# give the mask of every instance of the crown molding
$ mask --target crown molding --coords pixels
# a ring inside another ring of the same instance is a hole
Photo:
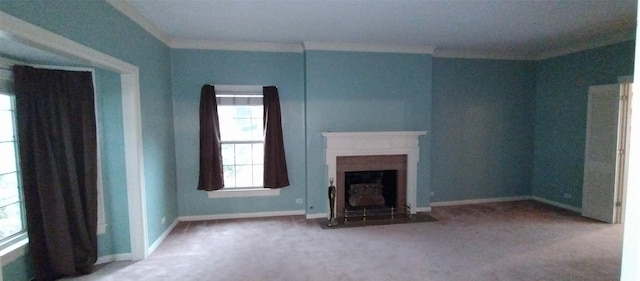
[[[213,50],[249,51],[264,52],[289,52],[300,53],[304,51],[302,44],[296,43],[279,43],[257,42],[218,41],[192,40],[170,40],[169,47],[177,49],[190,49]]]
[[[156,26],[148,20],[133,7],[132,7],[127,0],[105,0],[112,6],[117,10],[129,18],[148,32],[169,47],[170,38],[165,34]]]
[[[530,55],[514,54],[504,53],[484,52],[468,51],[456,50],[436,49],[433,56],[437,58],[447,58],[470,59],[478,59],[501,60],[536,60],[536,58]]]
[[[559,48],[544,52],[539,53],[535,58],[537,60],[542,60],[574,53],[587,50],[606,46],[624,42],[627,41],[636,39],[635,30],[630,30],[628,31],[608,34],[597,38],[590,38],[587,40],[583,40],[578,43]]]
[[[377,44],[359,43],[337,42],[336,42],[303,41],[304,50],[336,51],[370,52],[395,53],[422,54],[433,54],[435,47],[426,45],[412,45],[390,44]]]

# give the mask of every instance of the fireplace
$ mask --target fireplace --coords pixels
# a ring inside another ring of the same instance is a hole
[[[392,131],[388,132],[323,132],[322,134],[326,139],[327,184],[335,178],[336,194],[336,217],[344,218],[344,210],[364,208],[380,202],[379,192],[383,193],[384,206],[399,209],[406,205],[412,207],[411,212],[415,214],[417,190],[417,164],[419,160],[419,154],[418,137],[427,133],[424,131]],[[369,178],[369,182],[359,182],[352,193],[366,193],[367,195],[357,195],[363,197],[372,197],[357,201],[354,205],[349,204],[350,189],[351,183],[346,187],[347,177],[351,178],[355,177],[352,173],[363,173],[360,177]],[[395,173],[395,198],[384,196],[384,193],[389,193],[391,180],[387,178],[389,173]],[[376,185],[378,180],[386,182],[382,186]],[[380,173],[385,174],[384,178],[376,179]]]
[[[345,172],[344,179],[344,190],[338,187],[338,192],[344,194],[345,210],[360,210],[366,208],[397,208],[405,202],[398,202],[398,170],[376,170],[374,171],[361,171]]]
[[[340,156],[336,158],[336,169],[337,173],[336,188],[336,217],[340,220],[344,220],[346,211],[352,210],[353,211],[367,209],[374,210],[393,209],[398,210],[403,208],[407,205],[406,196],[407,155],[375,155],[371,156]]]

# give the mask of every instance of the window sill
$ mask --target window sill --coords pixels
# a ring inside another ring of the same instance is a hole
[[[28,243],[28,237],[23,238],[18,240],[13,243],[9,246],[1,250],[0,251],[0,259],[1,261],[0,266],[4,266],[14,261],[20,257],[24,256],[26,252]]]
[[[256,188],[252,188],[250,189],[224,189],[213,191],[208,191],[208,198],[224,198],[245,197],[250,197],[273,196],[280,196],[280,189]]]

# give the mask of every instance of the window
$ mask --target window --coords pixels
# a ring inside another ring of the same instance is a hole
[[[262,87],[248,87],[237,87],[232,89],[225,87],[216,87],[221,140],[221,149],[223,161],[223,168],[225,189],[241,189],[263,187],[263,152],[264,148],[263,127]]]
[[[5,91],[3,87],[0,93],[0,155],[2,155],[2,161],[0,161],[0,249],[14,241],[26,237],[26,226],[24,218],[24,203],[22,195],[18,157],[17,142],[16,138],[15,107],[14,97]]]

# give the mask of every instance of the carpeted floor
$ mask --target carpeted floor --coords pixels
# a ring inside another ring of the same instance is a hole
[[[610,225],[583,218],[573,213],[533,201],[514,202],[444,207],[434,207],[431,213],[438,221],[430,222],[333,229],[321,229],[316,220],[306,220],[301,216],[292,217],[186,222],[181,222],[149,258],[136,262],[116,262],[102,265],[91,275],[65,280],[338,280],[615,280],[619,279],[623,225]]]

